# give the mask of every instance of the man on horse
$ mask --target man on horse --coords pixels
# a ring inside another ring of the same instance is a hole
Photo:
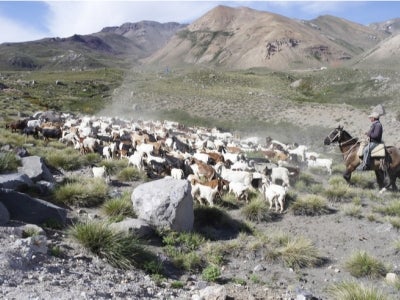
[[[381,143],[382,143],[383,127],[380,121],[379,120],[379,113],[374,111],[368,116],[370,120],[372,123],[368,132],[365,133],[368,139],[369,143],[364,147],[363,152],[363,161],[357,168],[358,171],[362,171],[369,170],[370,166],[370,162],[371,154],[372,150]]]

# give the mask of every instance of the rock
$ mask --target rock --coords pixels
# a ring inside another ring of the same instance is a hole
[[[30,178],[25,174],[16,173],[13,173],[9,174],[1,174],[0,177],[0,188],[15,190],[21,191],[29,187],[32,187],[34,184]]]
[[[32,181],[36,182],[42,180],[50,182],[55,182],[53,176],[49,170],[44,162],[43,158],[42,158],[38,156],[27,156],[29,157],[24,157],[21,159],[22,167],[19,167],[18,170],[19,173],[26,174]]]
[[[129,218],[119,222],[110,224],[110,227],[117,230],[126,232],[134,234],[137,237],[142,238],[151,236],[154,232],[153,228],[145,221],[140,219]]]
[[[168,229],[176,231],[192,231],[194,221],[193,200],[190,191],[190,181],[170,178],[164,178],[139,185],[133,192],[131,198],[133,205],[139,219],[142,219],[158,229]]]
[[[225,287],[220,285],[212,285],[214,286],[209,286],[204,289],[200,290],[200,291],[199,295],[201,299],[208,300],[222,300],[226,299],[227,295],[227,292]]]
[[[0,204],[0,226],[1,226],[9,222],[10,218],[10,215],[8,210],[1,201]]]
[[[27,223],[40,224],[38,225],[48,222],[55,222],[59,225],[65,225],[67,212],[66,210],[55,205],[37,198],[33,198],[28,195],[7,189],[0,189],[0,200],[8,210],[10,214],[10,218],[13,220],[19,220]]]
[[[387,273],[385,278],[387,283],[392,284],[394,284],[399,281],[398,277],[396,273]]]

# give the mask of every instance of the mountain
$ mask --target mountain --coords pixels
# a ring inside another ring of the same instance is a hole
[[[330,16],[324,16],[310,22],[292,19],[272,13],[259,11],[244,7],[234,8],[219,5],[185,28],[177,32],[165,46],[148,58],[141,60],[145,64],[183,65],[189,64],[238,69],[243,69],[255,67],[265,67],[280,70],[302,68],[317,68],[328,65],[342,64],[379,43],[384,38],[386,34],[368,27]]]
[[[4,43],[0,45],[0,69],[6,70],[63,69],[80,69],[104,67],[124,67],[133,65],[137,63],[138,59],[148,56],[156,50],[163,46],[174,33],[185,26],[178,23],[166,23],[162,24],[154,21],[144,21],[136,23],[127,23],[117,27],[107,27],[97,33],[86,35],[80,35],[76,34],[67,38],[46,38],[41,40],[21,43]]]
[[[0,44],[0,70],[64,70],[109,67],[128,68],[133,66],[154,67],[201,66],[215,68],[234,69],[267,68],[275,70],[300,70],[342,65],[367,64],[370,56],[377,64],[383,55],[368,56],[373,52],[380,53],[386,50],[377,48],[385,46],[384,42],[400,31],[400,18],[366,26],[328,15],[322,16],[310,21],[292,19],[276,14],[256,10],[245,7],[233,8],[221,5],[214,8],[189,25],[174,23],[160,23],[152,21],[143,21],[136,23],[127,23],[120,26],[106,27],[99,32],[87,35],[76,34],[67,38],[50,38],[22,43],[8,43]],[[398,66],[400,59],[389,62],[391,68]],[[392,53],[398,56],[398,51]]]
[[[367,65],[371,67],[375,66],[384,69],[391,69],[398,70],[399,66],[398,61],[399,61],[400,47],[400,34],[387,38],[374,47],[368,51],[359,56],[356,61],[355,66],[360,67]]]
[[[369,25],[370,28],[388,33],[394,35],[400,33],[400,18],[396,18],[383,22],[373,23]]]

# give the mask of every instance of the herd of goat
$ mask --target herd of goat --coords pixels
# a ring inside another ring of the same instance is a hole
[[[228,132],[223,132],[215,128],[211,129],[202,127],[188,127],[172,121],[131,121],[108,117],[83,116],[79,117],[69,114],[59,114],[52,112],[37,112],[32,117],[11,122],[6,125],[11,131],[47,140],[54,139],[73,147],[83,155],[87,153],[98,153],[105,159],[126,159],[128,166],[132,165],[141,171],[146,172],[147,176],[154,179],[168,176],[178,179],[190,180],[192,197],[202,203],[204,199],[210,206],[214,205],[216,198],[226,192],[234,194],[238,200],[249,202],[249,192],[256,189],[261,191],[271,210],[274,205],[276,211],[283,212],[287,192],[302,167],[324,167],[331,175],[332,159],[320,158],[318,153],[309,151],[306,145],[289,145],[267,137],[261,145],[258,138],[241,139]],[[93,167],[93,176],[108,178],[106,167]]]

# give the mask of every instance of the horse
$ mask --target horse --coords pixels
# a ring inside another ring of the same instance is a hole
[[[394,191],[397,191],[396,179],[400,174],[400,150],[393,146],[385,146],[385,157],[371,157],[371,164],[370,169],[375,171],[377,182],[381,191],[382,192],[391,186]],[[342,153],[344,162],[346,169],[343,175],[343,177],[349,185],[352,173],[362,161],[358,154],[359,148],[361,143],[358,138],[353,137],[339,125],[337,128],[333,129],[329,135],[324,140],[324,144],[327,145],[337,142]]]

